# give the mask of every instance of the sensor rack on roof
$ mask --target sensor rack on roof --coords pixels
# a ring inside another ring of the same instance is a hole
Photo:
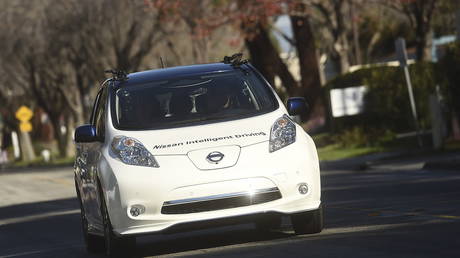
[[[244,59],[242,59],[243,54],[241,53],[237,53],[230,56],[225,56],[223,60],[223,63],[227,64],[231,64],[233,66],[238,67],[244,64],[248,63],[248,60]]]
[[[128,79],[127,74],[125,71],[121,70],[116,70],[110,69],[112,70],[105,70],[105,73],[111,73],[113,76],[113,80],[122,81],[124,81]]]

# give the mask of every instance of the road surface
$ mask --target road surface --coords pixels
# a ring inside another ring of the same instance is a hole
[[[319,234],[303,236],[297,236],[293,234],[289,219],[285,218],[281,230],[263,234],[256,231],[251,224],[237,225],[176,234],[139,237],[136,252],[137,257],[177,256],[226,257],[370,257],[460,257],[460,171],[438,171],[421,169],[423,163],[411,163],[399,162],[376,166],[361,171],[345,170],[322,170],[323,200],[325,208],[325,230]],[[72,168],[56,168],[14,172],[0,172],[0,257],[104,257],[100,255],[90,255],[86,253],[81,234],[79,212],[74,190]]]

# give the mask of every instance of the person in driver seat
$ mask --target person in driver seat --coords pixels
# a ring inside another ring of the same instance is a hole
[[[171,98],[169,104],[169,113],[173,115],[174,116],[185,116],[189,114],[193,108],[193,104],[192,100],[188,94],[180,92],[181,93],[175,93]]]
[[[196,102],[196,108],[197,112],[204,113],[213,113],[225,110],[231,108],[231,99],[229,94],[230,92],[227,86],[212,86],[207,88],[207,93],[196,97],[195,104]]]

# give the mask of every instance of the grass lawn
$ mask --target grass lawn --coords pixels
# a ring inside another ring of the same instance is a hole
[[[334,136],[327,133],[317,134],[312,137],[316,144],[320,161],[329,161],[342,159],[356,157],[373,153],[397,151],[401,151],[421,150],[418,146],[417,139],[415,137],[408,137],[384,141],[375,146],[344,146],[341,144],[334,141]],[[460,150],[460,141],[456,140],[449,140],[445,142],[443,149],[437,151],[444,152],[456,151]],[[431,146],[431,135],[424,136],[423,142],[425,143],[424,151],[434,151]]]
[[[334,136],[328,133],[320,133],[322,134],[313,135],[312,137],[317,147],[319,157],[321,161],[327,161],[336,160],[354,157],[373,153],[387,151],[389,151],[393,148],[389,146],[384,147],[382,146],[344,146],[336,141]]]
[[[354,157],[369,154],[378,152],[382,152],[386,150],[384,147],[344,147],[339,144],[332,144],[317,148],[320,161],[327,161],[336,160]]]
[[[20,168],[21,167],[25,167],[46,166],[54,166],[67,165],[71,166],[73,163],[75,159],[75,157],[70,157],[62,158],[56,157],[58,158],[52,158],[48,163],[43,160],[43,157],[39,156],[34,160],[29,162],[19,161],[14,162],[9,164],[10,167]]]

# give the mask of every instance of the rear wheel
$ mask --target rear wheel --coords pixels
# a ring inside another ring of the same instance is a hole
[[[291,215],[291,218],[294,230],[296,234],[312,234],[321,232],[323,228],[323,208],[321,204],[317,210],[300,213],[295,214]]]
[[[110,221],[106,205],[103,197],[101,195],[101,212],[103,220],[106,255],[110,257],[132,257],[135,250],[136,242],[136,237],[120,237],[115,235]]]
[[[78,188],[77,190],[76,188],[77,196],[80,206],[81,219],[82,231],[86,248],[88,252],[93,253],[100,252],[104,251],[104,240],[101,236],[94,235],[88,232],[88,223],[87,219],[86,214],[83,207],[82,202]]]

